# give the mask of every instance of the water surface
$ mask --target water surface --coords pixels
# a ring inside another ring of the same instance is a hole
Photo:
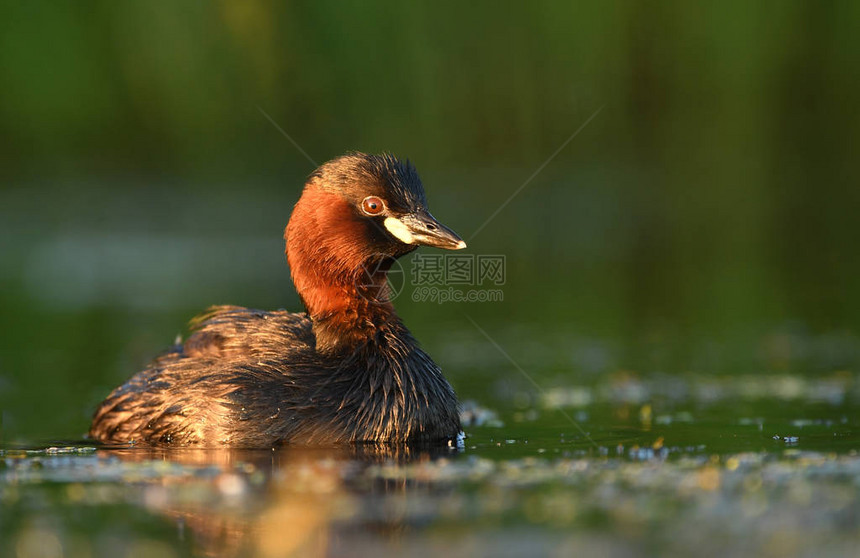
[[[470,401],[465,404],[468,436],[462,448],[345,447],[233,450],[106,448],[83,444],[5,448],[0,461],[0,553],[5,556],[281,556],[299,555],[366,556],[491,556],[600,554],[617,556],[683,554],[716,555],[849,556],[860,543],[860,465],[857,409],[860,393],[853,375],[840,374],[813,380],[788,375],[664,378],[616,378],[589,386],[547,388],[531,402],[510,402],[502,413]]]

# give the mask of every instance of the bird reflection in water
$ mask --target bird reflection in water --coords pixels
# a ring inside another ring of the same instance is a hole
[[[394,543],[421,520],[421,505],[433,492],[447,490],[434,481],[390,472],[401,465],[434,461],[457,456],[459,450],[444,447],[420,448],[405,446],[360,444],[347,446],[319,447],[286,447],[270,450],[141,448],[104,448],[99,450],[99,457],[121,461],[130,481],[143,487],[141,502],[144,507],[175,521],[180,538],[190,538],[196,553],[207,556],[306,556],[351,553],[379,538]],[[386,467],[387,475],[373,474],[379,466]]]

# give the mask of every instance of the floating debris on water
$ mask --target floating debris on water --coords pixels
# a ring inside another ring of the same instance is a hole
[[[621,403],[642,405],[655,398],[671,401],[699,401],[709,403],[724,401],[749,401],[763,399],[816,402],[838,405],[848,400],[860,402],[860,384],[855,374],[839,373],[829,377],[809,378],[791,375],[757,375],[723,376],[668,377],[661,376],[641,378],[626,373],[605,384],[596,386],[569,386],[548,388],[541,397],[543,407],[549,409],[586,407],[597,402]]]

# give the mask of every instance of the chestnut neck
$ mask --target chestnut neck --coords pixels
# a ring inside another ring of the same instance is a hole
[[[306,188],[295,208],[285,231],[286,253],[293,281],[312,321],[317,350],[321,352],[336,352],[352,350],[373,340],[381,329],[400,322],[389,299],[387,274],[394,259],[375,252],[367,236],[367,225],[339,195],[311,183]]]

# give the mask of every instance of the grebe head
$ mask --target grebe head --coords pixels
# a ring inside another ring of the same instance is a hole
[[[386,274],[393,260],[423,245],[454,250],[466,248],[465,242],[454,232],[440,223],[429,213],[423,186],[413,166],[390,155],[371,155],[360,153],[351,153],[323,164],[308,179],[301,197],[295,207],[285,232],[287,256],[296,288],[311,316],[314,320],[328,319],[337,314],[362,313],[361,300],[378,298],[374,291],[385,290]],[[372,270],[372,277],[367,277],[368,270]],[[383,300],[382,307],[391,307]]]

